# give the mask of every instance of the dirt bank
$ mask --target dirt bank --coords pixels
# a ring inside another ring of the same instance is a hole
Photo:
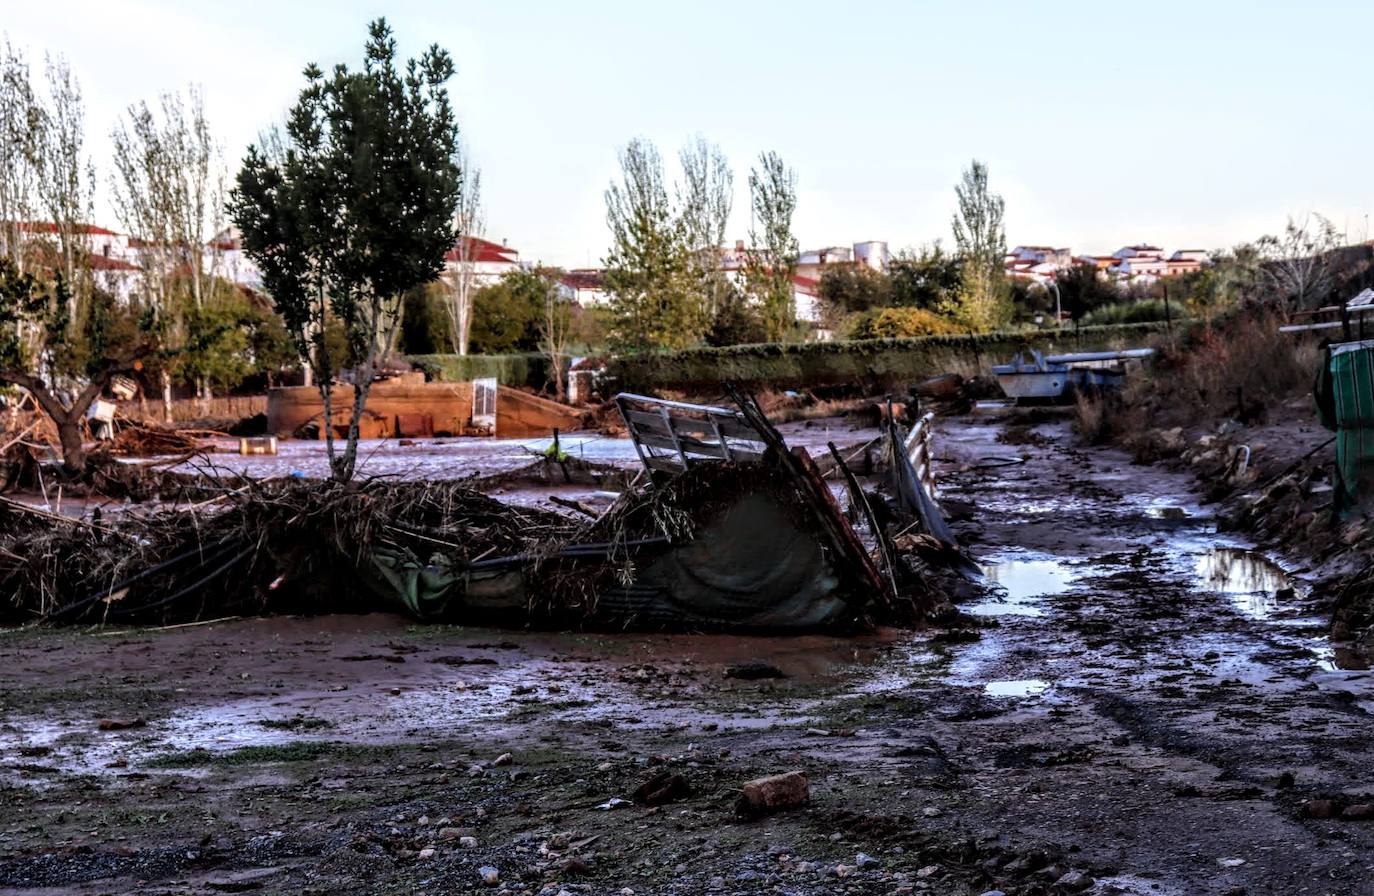
[[[0,891],[30,893],[413,892],[605,893],[1003,893],[1229,894],[1368,894],[1374,822],[1305,816],[1362,804],[1369,793],[1371,681],[1328,646],[1323,619],[1298,582],[1249,553],[1240,535],[1218,534],[1189,474],[1136,465],[1121,451],[1079,448],[1067,422],[1035,423],[1014,435],[993,421],[947,423],[937,443],[948,501],[968,511],[961,531],[1007,593],[968,608],[990,623],[972,644],[891,632],[858,639],[557,636],[409,625],[388,616],[250,620],[159,632],[28,631],[0,633],[0,660],[7,670],[0,711]],[[737,821],[731,809],[742,781],[797,768],[811,779],[811,807],[759,821]],[[615,804],[661,767],[684,776],[692,794],[654,809]],[[786,677],[744,681],[724,673],[743,660],[772,664]]]

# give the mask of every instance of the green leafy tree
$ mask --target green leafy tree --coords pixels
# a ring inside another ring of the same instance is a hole
[[[431,354],[451,351],[452,321],[447,309],[447,290],[439,284],[426,284],[407,291],[403,298],[401,330],[399,340],[400,350],[405,354],[414,355]]]
[[[544,312],[545,295],[550,285],[550,277],[543,271],[518,269],[506,273],[497,282],[478,289],[474,294],[473,323],[470,342],[475,351],[486,354],[537,351],[539,343],[539,325]]]
[[[406,291],[437,278],[456,237],[454,223],[461,182],[457,127],[445,84],[455,72],[451,56],[436,45],[398,69],[395,42],[384,18],[371,23],[363,66],[358,72],[338,64],[328,76],[313,63],[305,69],[307,84],[289,115],[284,136],[275,135],[250,148],[231,199],[230,214],[243,236],[244,249],[262,271],[265,287],[311,369],[321,393],[327,422],[332,420],[332,378],[343,367],[351,367],[354,389],[345,448],[338,454],[331,425],[324,426],[333,479],[350,481],[356,466],[358,426],[375,371],[400,319],[400,302]],[[330,320],[339,322],[345,338],[343,357],[332,351],[326,331]]]
[[[787,166],[775,151],[760,153],[759,167],[751,170],[749,180],[753,224],[750,235],[751,246],[746,258],[745,273],[746,292],[757,302],[768,339],[782,342],[793,330],[796,318],[793,278],[800,252],[798,243],[792,231],[792,221],[797,201],[797,177],[795,171]]]
[[[81,422],[87,410],[116,374],[134,371],[156,347],[132,309],[101,290],[93,290],[77,318],[70,315],[70,291],[60,271],[50,279],[42,279],[32,271],[24,272],[9,258],[0,258],[0,382],[25,388],[57,427],[64,469],[68,475],[79,475],[86,466]]]
[[[982,331],[993,329],[1010,321],[1011,311],[1004,266],[1006,243],[1003,220],[1005,205],[1003,198],[989,190],[988,167],[975,159],[963,174],[962,180],[955,189],[958,206],[952,222],[957,250],[962,260],[962,288],[955,299],[947,303],[945,310],[962,325],[970,329]]]
[[[605,283],[615,320],[612,339],[618,349],[681,348],[698,342],[707,322],[699,295],[693,290],[691,253],[685,225],[671,205],[658,152],[650,142],[636,138],[620,151],[621,180],[606,190],[607,222],[613,239],[606,261]]]
[[[1056,279],[1060,309],[1075,320],[1099,308],[1125,301],[1128,294],[1117,282],[1102,274],[1094,263],[1075,264],[1058,272]]]
[[[828,312],[839,316],[892,305],[892,282],[887,274],[864,264],[829,265],[822,273],[818,288],[818,293]]]
[[[956,302],[963,289],[963,261],[959,255],[946,252],[938,240],[914,252],[902,251],[889,261],[887,271],[891,285],[891,302],[893,306],[935,310],[948,307]]]

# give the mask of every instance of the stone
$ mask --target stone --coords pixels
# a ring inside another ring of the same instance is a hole
[[[1301,814],[1307,818],[1318,819],[1324,819],[1331,818],[1335,813],[1335,807],[1333,801],[1325,799],[1313,799],[1303,804]]]
[[[513,764],[513,755],[508,752],[502,754],[492,761],[492,766],[498,767]]]
[[[418,859],[423,860],[428,860],[434,857],[436,853],[436,849],[432,847],[427,847],[420,850],[418,854]]]
[[[666,769],[661,769],[642,783],[632,794],[633,801],[638,804],[651,807],[665,804],[691,796],[693,790],[683,774],[670,772]]]
[[[1347,820],[1369,820],[1374,818],[1374,804],[1368,803],[1360,803],[1347,806],[1341,813],[1341,818]]]
[[[1096,883],[1092,877],[1081,871],[1069,871],[1058,878],[1055,882],[1056,886],[1069,893],[1078,893],[1089,889]]]
[[[809,805],[809,779],[800,771],[793,771],[745,782],[735,807],[737,814],[746,817],[759,817]]]
[[[785,673],[774,665],[756,661],[746,661],[728,666],[724,673],[724,677],[745,680],[776,679],[786,677]]]
[[[1246,860],[1241,858],[1217,858],[1217,864],[1223,868],[1235,868],[1240,867],[1246,864]]]
[[[493,866],[481,866],[478,870],[483,883],[488,886],[496,886],[500,881],[500,870]]]
[[[708,886],[711,889],[722,889],[725,885],[725,879],[721,876],[715,876],[710,879]]]
[[[857,854],[855,863],[858,869],[864,869],[882,864],[879,860],[865,853],[861,852]]]
[[[458,842],[460,847],[466,849],[474,849],[478,847],[478,842],[476,838],[471,836],[464,836],[459,838]]]

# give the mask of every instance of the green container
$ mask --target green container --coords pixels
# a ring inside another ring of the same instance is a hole
[[[1337,461],[1340,480],[1336,498],[1336,511],[1343,512],[1357,505],[1362,495],[1367,495],[1374,486],[1374,339],[1329,345],[1325,373],[1317,387],[1319,411],[1323,424],[1337,431]]]

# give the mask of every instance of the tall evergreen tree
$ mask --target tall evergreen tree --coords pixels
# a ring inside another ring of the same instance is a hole
[[[398,69],[395,42],[384,18],[371,22],[363,67],[355,72],[340,64],[328,76],[313,63],[305,68],[307,83],[289,116],[284,137],[273,136],[250,148],[230,203],[230,213],[243,235],[244,249],[262,270],[265,287],[315,375],[325,406],[325,431],[333,478],[346,482],[354,475],[359,422],[375,371],[400,319],[400,304],[405,291],[436,279],[456,238],[454,223],[461,182],[457,127],[445,84],[455,71],[450,55],[436,45]],[[333,437],[331,380],[341,367],[351,367],[354,389],[345,449],[337,454]],[[327,320],[343,326],[346,358],[333,357],[325,336]]]

